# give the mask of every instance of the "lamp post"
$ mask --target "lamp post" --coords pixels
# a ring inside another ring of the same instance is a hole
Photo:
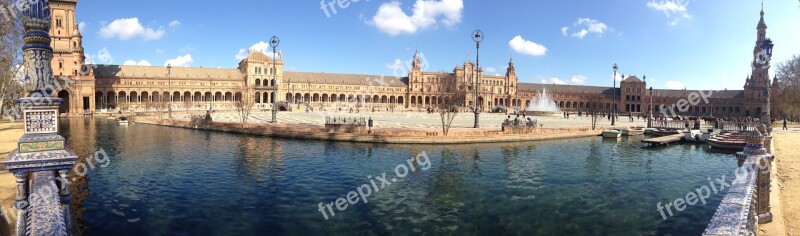
[[[618,69],[618,67],[616,63],[614,63],[612,68],[614,73],[613,82],[613,90],[612,88],[613,95],[612,100],[611,125],[615,125],[616,107],[616,76]]]
[[[649,104],[650,102],[649,109],[648,124],[648,128],[652,128],[653,110],[652,102],[653,96],[653,89],[652,85],[649,89]]]
[[[277,65],[276,48],[280,42],[279,38],[276,36],[272,36],[270,40],[270,46],[272,47],[273,51],[273,79],[274,83],[277,83],[277,76],[276,63]],[[270,96],[271,97],[273,106],[272,107],[272,123],[277,123],[277,103],[275,98],[276,97],[277,97],[277,85],[273,85],[273,91],[275,95],[276,96],[274,97]]]
[[[167,65],[168,73],[168,86],[169,94],[168,115],[169,119],[172,119],[172,99],[173,101],[171,86],[171,64],[169,64]]]
[[[484,40],[484,36],[481,30],[477,29],[472,33],[472,38],[476,43],[476,67],[477,73],[475,81],[475,93],[474,100],[475,98],[474,115],[475,115],[474,120],[474,128],[480,128],[479,122],[480,110],[478,102],[479,102],[479,96],[481,73],[479,65],[479,51],[480,43]]]
[[[210,74],[209,77],[209,96],[205,99],[208,99],[208,110],[209,114],[212,109],[212,100],[213,95],[212,90],[212,80]]]

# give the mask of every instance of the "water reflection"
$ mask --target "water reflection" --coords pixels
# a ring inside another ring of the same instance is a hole
[[[103,119],[62,119],[62,131],[70,147],[82,158],[102,148],[112,157],[111,164],[75,181],[71,188],[73,195],[72,207],[84,233],[104,235],[183,234],[193,235],[268,234],[314,235],[319,234],[491,234],[560,235],[610,234],[614,235],[643,234],[699,234],[713,214],[722,194],[714,195],[706,206],[694,206],[664,222],[655,208],[656,203],[676,198],[706,182],[706,176],[720,176],[736,168],[736,160],[727,154],[710,152],[703,146],[680,145],[642,149],[638,138],[602,139],[597,137],[529,143],[457,145],[392,145],[276,139],[142,125],[121,126]],[[394,177],[395,167],[424,151],[428,155],[432,168],[422,171],[422,163],[411,162],[416,170],[369,197],[367,203],[357,202],[326,221],[317,209],[318,203],[329,204],[377,176]]]

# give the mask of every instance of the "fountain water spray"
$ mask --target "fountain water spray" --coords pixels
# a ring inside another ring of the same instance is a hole
[[[526,111],[533,113],[533,115],[561,115],[561,111],[555,102],[550,99],[546,92],[546,89],[539,92],[537,98],[527,107]]]

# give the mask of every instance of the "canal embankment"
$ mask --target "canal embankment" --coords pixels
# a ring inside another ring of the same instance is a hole
[[[588,137],[598,135],[604,130],[612,127],[599,127],[594,130],[588,127],[554,128],[536,128],[532,134],[504,134],[500,128],[452,128],[447,136],[441,135],[441,129],[430,128],[426,129],[418,128],[373,128],[367,133],[347,133],[329,132],[324,126],[303,124],[272,124],[268,123],[250,124],[216,122],[206,125],[199,125],[187,120],[172,120],[144,117],[137,117],[134,122],[138,124],[147,124],[172,127],[263,136],[271,137],[314,140],[375,143],[400,144],[458,144],[481,143],[518,142]]]

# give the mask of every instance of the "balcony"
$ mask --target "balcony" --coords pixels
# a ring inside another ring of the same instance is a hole
[[[265,86],[261,85],[263,86],[256,86],[255,89],[258,90],[277,90],[278,88],[278,86]]]

